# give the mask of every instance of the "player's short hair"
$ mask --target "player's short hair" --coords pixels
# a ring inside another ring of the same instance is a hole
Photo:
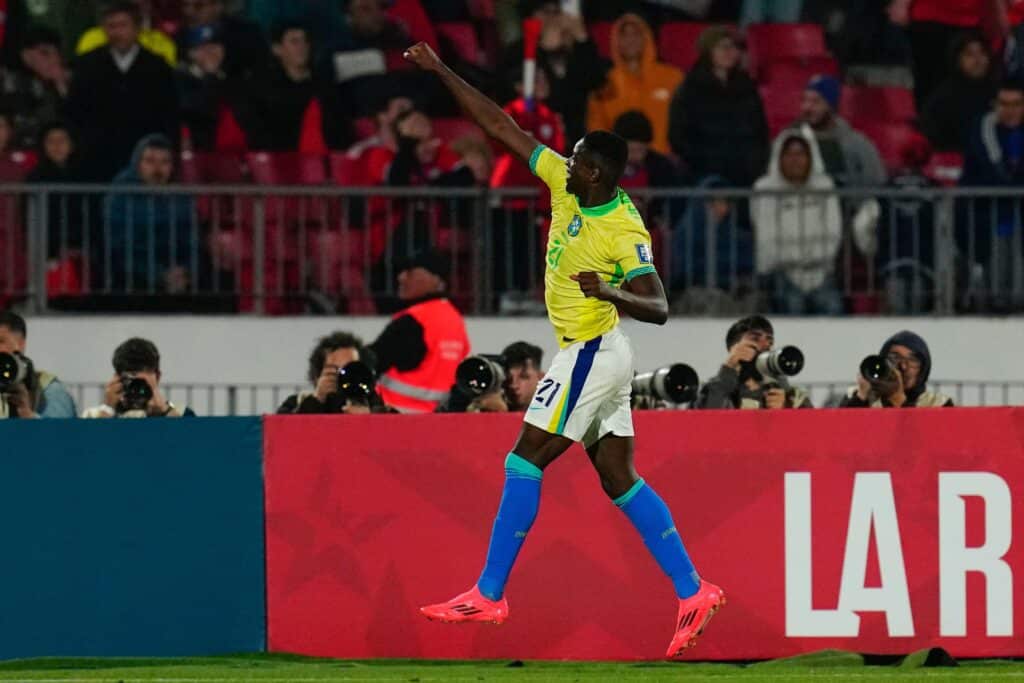
[[[335,331],[319,339],[309,357],[307,377],[312,384],[316,384],[326,362],[327,355],[339,349],[352,348],[357,350],[362,361],[369,364],[370,360],[366,358],[366,350],[362,341],[359,337],[345,331]]]
[[[136,26],[141,26],[143,17],[139,3],[133,0],[118,0],[116,1],[107,3],[100,11],[100,20],[101,22],[116,14],[127,14],[133,21]]]
[[[537,346],[524,341],[518,341],[509,345],[503,350],[501,354],[505,364],[508,368],[524,365],[531,360],[538,369],[541,367],[543,354],[543,350]]]
[[[23,317],[12,311],[0,311],[0,327],[6,327],[12,332],[18,334],[23,338],[27,338],[27,326]]]
[[[748,331],[759,331],[774,335],[773,327],[768,319],[760,315],[751,315],[743,318],[734,323],[729,329],[726,336],[726,348],[729,349],[743,337]]]
[[[116,373],[120,374],[128,372],[151,371],[160,372],[160,354],[154,343],[146,339],[140,338],[130,338],[116,348],[113,355],[112,364]]]
[[[610,185],[616,184],[623,174],[628,157],[628,147],[626,141],[620,136],[608,131],[598,130],[586,134],[583,138],[584,147],[588,155],[595,161],[605,178],[610,181]]]

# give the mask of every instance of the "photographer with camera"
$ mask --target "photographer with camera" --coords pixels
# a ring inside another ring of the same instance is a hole
[[[931,369],[931,355],[926,342],[918,335],[909,331],[901,331],[888,339],[883,345],[878,355],[867,356],[861,363],[857,379],[857,386],[849,388],[839,407],[871,407],[875,408],[902,407],[951,407],[955,404],[949,396],[927,389],[927,382]]]
[[[701,387],[696,404],[697,409],[758,409],[813,408],[809,396],[802,390],[789,384],[788,377],[799,373],[803,366],[803,354],[795,347],[774,348],[774,332],[771,323],[763,316],[755,315],[740,319],[729,328],[726,337],[726,344],[729,354],[716,376]]]
[[[77,412],[72,397],[55,375],[35,368],[32,362],[25,354],[27,343],[27,324],[21,316],[12,312],[0,312],[0,419],[9,418],[76,418]]]
[[[106,384],[104,404],[84,410],[82,418],[127,418],[194,417],[195,413],[190,408],[176,406],[165,398],[160,388],[161,374],[159,351],[153,342],[140,338],[130,338],[116,348],[111,361],[115,372],[113,378]]]
[[[456,370],[456,379],[446,400],[438,405],[436,412],[450,413],[497,412],[523,412],[529,407],[543,373],[541,367],[543,352],[541,348],[524,341],[517,341],[507,346],[500,355],[482,354],[468,357],[460,363]]]
[[[376,389],[375,373],[367,362],[368,353],[360,338],[347,332],[336,331],[319,339],[309,357],[307,377],[314,388],[312,392],[302,392],[288,397],[277,410],[277,414],[366,414],[388,411]]]

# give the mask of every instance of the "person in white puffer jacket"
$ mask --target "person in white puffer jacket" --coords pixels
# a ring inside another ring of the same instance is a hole
[[[772,311],[784,314],[818,314],[837,315],[843,313],[843,301],[835,280],[835,262],[842,238],[842,218],[838,196],[819,192],[836,188],[833,179],[825,172],[822,158],[813,134],[805,127],[787,129],[775,139],[766,175],[755,181],[754,191],[770,193],[754,197],[751,203],[751,217],[754,225],[756,270],[770,299]],[[779,195],[781,190],[792,194]]]

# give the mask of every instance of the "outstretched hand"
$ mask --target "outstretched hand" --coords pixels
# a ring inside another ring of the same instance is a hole
[[[568,277],[578,283],[581,291],[587,297],[595,298],[601,300],[610,300],[614,297],[616,290],[603,280],[597,273],[585,271]]]
[[[423,70],[432,71],[436,71],[442,64],[441,60],[430,46],[424,42],[419,42],[406,50],[403,55],[405,59],[413,63]]]

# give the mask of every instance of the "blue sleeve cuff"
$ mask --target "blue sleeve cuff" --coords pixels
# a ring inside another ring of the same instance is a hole
[[[537,175],[536,166],[542,153],[546,149],[546,145],[540,144],[533,150],[529,159],[529,167],[531,172]]]

